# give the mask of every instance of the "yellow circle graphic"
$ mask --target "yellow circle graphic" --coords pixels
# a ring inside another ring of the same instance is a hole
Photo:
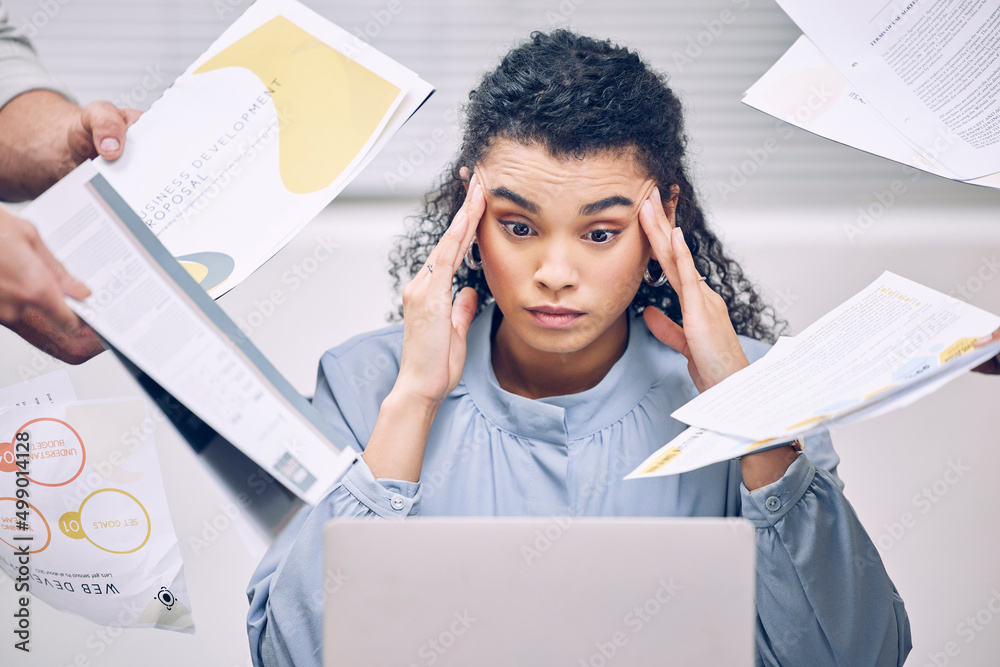
[[[85,498],[78,511],[80,531],[85,539],[98,548],[107,552],[117,554],[128,554],[139,550],[147,543],[151,533],[151,521],[148,513],[140,501],[130,494],[118,489],[108,488],[95,491]],[[84,512],[90,502],[90,512]],[[141,518],[135,508],[142,511]],[[119,494],[126,498],[120,498],[115,494]]]
[[[85,539],[86,535],[83,530],[79,512],[72,511],[66,513],[60,517],[58,524],[60,531],[72,539]]]

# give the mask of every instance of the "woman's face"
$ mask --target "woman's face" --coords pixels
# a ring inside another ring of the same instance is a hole
[[[553,158],[543,147],[523,145],[511,140],[496,141],[476,170],[483,185],[487,206],[476,233],[485,277],[504,318],[504,324],[520,343],[541,352],[575,353],[611,336],[622,336],[624,327],[613,329],[636,294],[650,255],[650,246],[637,218],[640,205],[650,195],[654,184],[630,154],[604,153],[581,158]]]

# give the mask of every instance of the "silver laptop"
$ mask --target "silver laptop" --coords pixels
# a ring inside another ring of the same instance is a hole
[[[404,521],[332,519],[326,526],[324,544],[325,581],[336,582],[335,590],[327,591],[324,621],[325,667],[645,667],[661,665],[752,666],[755,620],[754,597],[756,539],[752,524],[741,519],[457,518],[411,518]]]

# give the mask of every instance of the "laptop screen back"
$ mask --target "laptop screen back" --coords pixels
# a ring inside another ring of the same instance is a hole
[[[366,520],[332,520],[326,526],[324,559],[328,584],[324,624],[324,654],[326,667],[522,666],[621,667],[659,665],[724,665],[731,667],[753,664],[755,531],[748,522],[738,519],[456,518],[413,518],[402,521]]]

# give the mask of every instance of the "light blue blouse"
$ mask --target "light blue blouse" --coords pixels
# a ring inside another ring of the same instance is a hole
[[[474,319],[468,335],[466,364],[461,382],[440,407],[429,438],[419,483],[376,479],[360,458],[319,506],[301,513],[266,554],[249,584],[248,630],[254,665],[321,665],[322,607],[337,582],[325,581],[322,569],[322,530],[324,522],[335,516],[477,515],[482,516],[745,516],[758,530],[756,651],[758,665],[901,666],[911,646],[907,614],[873,544],[841,490],[836,468],[839,461],[827,435],[806,439],[804,450],[779,481],[750,493],[742,483],[739,464],[734,460],[676,476],[623,482],[622,477],[686,427],[668,415],[696,394],[684,357],[656,340],[640,317],[630,319],[627,350],[597,386],[577,394],[533,400],[506,392],[497,383],[490,360],[492,323],[495,307],[488,306]],[[373,430],[381,403],[396,381],[402,345],[401,325],[358,336],[323,355],[314,402],[345,442],[363,450]],[[766,353],[767,344],[740,338],[751,362]]]

